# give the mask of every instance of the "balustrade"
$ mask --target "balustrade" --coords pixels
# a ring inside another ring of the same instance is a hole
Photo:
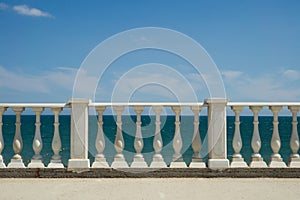
[[[279,113],[284,107],[289,109],[292,115],[290,142],[291,153],[289,158],[288,167],[296,167],[300,168],[299,143],[299,137],[297,127],[298,122],[297,115],[300,109],[300,103],[240,103],[228,102],[221,100],[209,100],[202,104],[151,103],[105,104],[90,103],[87,101],[74,100],[69,104],[0,104],[0,168],[6,168],[3,156],[3,151],[6,147],[5,142],[5,134],[3,134],[3,116],[7,109],[11,109],[15,114],[15,128],[13,142],[12,143],[14,154],[7,166],[10,168],[22,168],[26,167],[22,159],[23,141],[21,127],[21,120],[22,114],[25,109],[30,108],[35,115],[35,130],[33,134],[32,148],[34,152],[28,166],[30,168],[42,168],[46,167],[41,154],[44,145],[50,145],[43,143],[43,133],[41,130],[41,115],[47,107],[54,113],[54,131],[52,141],[52,146],[53,156],[47,168],[62,168],[64,167],[60,153],[62,146],[59,127],[60,127],[59,116],[64,107],[71,107],[82,110],[77,118],[73,116],[74,124],[71,127],[71,144],[69,164],[68,168],[89,168],[89,160],[87,163],[88,110],[88,106],[94,107],[98,115],[97,128],[95,144],[97,152],[91,167],[96,168],[130,168],[123,153],[126,141],[123,137],[122,126],[122,116],[125,107],[132,107],[136,115],[136,119],[135,123],[136,129],[133,146],[135,153],[133,157],[133,161],[130,165],[131,168],[148,168],[143,152],[144,144],[142,128],[142,114],[145,108],[152,108],[155,114],[155,131],[153,141],[154,154],[150,163],[150,168],[163,168],[168,167],[161,152],[164,146],[161,131],[161,114],[163,109],[167,107],[171,108],[175,116],[174,124],[175,128],[174,135],[172,140],[173,154],[170,167],[183,168],[187,167],[187,163],[185,163],[182,156],[183,146],[183,141],[187,137],[183,137],[181,130],[181,114],[182,108],[186,107],[190,108],[193,114],[193,119],[189,122],[193,128],[193,138],[190,142],[193,152],[189,168],[205,168],[206,164],[203,160],[203,155],[199,152],[208,152],[208,168],[224,168],[228,167],[237,168],[247,168],[248,166],[244,159],[247,155],[242,155],[241,150],[244,149],[242,135],[245,133],[240,128],[240,117],[242,110],[249,108],[253,114],[253,130],[251,143],[252,151],[251,160],[249,167],[255,168],[276,167],[282,168],[287,166],[279,152],[281,148],[281,134],[279,130]],[[259,129],[259,113],[263,107],[267,107],[272,111],[273,117],[273,127],[272,136],[268,144],[273,153],[270,155],[270,163],[267,165],[260,152],[262,146],[261,135]],[[104,151],[106,147],[103,118],[103,113],[109,106],[116,114],[116,133],[114,145],[116,152],[114,159],[111,165],[107,162]],[[232,147],[234,151],[230,165],[227,157],[226,106],[230,106],[235,115]],[[202,107],[208,107],[208,130],[207,128],[208,145],[203,147],[199,128],[200,124],[199,115]],[[73,115],[74,111],[70,112]]]

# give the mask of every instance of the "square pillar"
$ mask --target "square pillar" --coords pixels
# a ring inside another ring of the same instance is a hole
[[[69,103],[71,108],[71,115],[70,150],[70,158],[68,162],[68,167],[69,169],[80,168],[89,168],[90,166],[90,162],[88,158],[88,125],[89,109],[88,104],[89,106],[90,100],[88,99],[82,99],[72,98],[74,99],[69,99]]]
[[[204,100],[208,107],[208,149],[209,154],[208,157],[208,167],[214,169],[220,169],[229,167],[229,161],[227,158],[227,138],[226,115],[226,107],[228,100],[225,98],[212,98]]]

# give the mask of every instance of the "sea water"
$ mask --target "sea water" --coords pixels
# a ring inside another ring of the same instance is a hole
[[[23,142],[23,148],[21,153],[24,163],[27,165],[34,154],[32,146],[35,130],[35,115],[23,115],[21,118],[21,131]],[[172,143],[175,130],[175,116],[161,116],[161,133],[164,146],[161,152],[167,164],[172,161],[173,149]],[[53,124],[54,120],[54,115],[41,115],[41,134],[43,143],[43,147],[41,154],[43,157],[43,162],[47,165],[50,161],[53,154],[52,147],[52,142],[54,130]],[[123,152],[128,163],[131,163],[135,154],[134,143],[136,128],[135,124],[136,116],[122,116],[122,127],[125,144]],[[259,129],[262,146],[260,152],[265,161],[269,163],[272,150],[270,145],[273,129],[273,116],[259,116]],[[147,163],[150,164],[153,154],[154,156],[153,142],[155,130],[155,116],[142,116],[142,131],[144,146],[142,152]],[[193,151],[191,146],[193,138],[193,132],[194,128],[193,121],[193,116],[181,116],[181,135],[183,143],[182,152],[184,161],[188,164],[191,162]],[[15,115],[3,115],[3,136],[5,145],[2,154],[5,162],[7,165],[14,154],[13,147],[13,140],[15,132]],[[103,129],[105,136],[106,146],[104,152],[108,162],[112,163],[116,152],[114,148],[114,142],[117,128],[115,120],[115,116],[109,115],[103,116]],[[251,146],[251,140],[253,132],[253,116],[241,116],[240,121],[240,128],[243,144],[241,153],[248,164],[253,152]],[[59,119],[60,123],[59,127],[62,146],[60,154],[64,165],[67,165],[70,154],[70,115],[61,115]],[[291,152],[289,144],[292,130],[291,117],[279,117],[279,130],[281,141],[281,146],[280,153],[286,163]],[[89,117],[89,158],[92,163],[97,152],[95,145],[95,141],[97,133],[97,119],[94,115]],[[234,130],[234,116],[227,116],[227,150],[228,158],[230,161],[234,152],[232,145]],[[199,129],[203,145],[201,155],[206,162],[207,158],[207,116],[201,116]]]

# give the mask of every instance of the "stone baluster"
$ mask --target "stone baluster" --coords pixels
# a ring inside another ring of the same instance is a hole
[[[231,167],[236,168],[238,168],[243,167],[241,168],[248,167],[248,166],[244,160],[244,159],[240,153],[240,152],[242,148],[242,140],[240,130],[240,112],[243,110],[244,106],[231,106],[231,108],[235,113],[235,130],[233,139],[232,144],[233,148],[235,152],[232,157]]]
[[[114,160],[111,166],[113,168],[128,168],[128,165],[122,152],[124,148],[124,141],[122,133],[122,114],[124,110],[124,106],[114,106],[113,108],[117,115],[117,120],[116,125],[117,123],[117,129],[115,141],[115,148],[117,153],[114,158]]]
[[[290,147],[292,152],[289,159],[289,167],[293,167],[300,168],[300,157],[298,153],[299,149],[299,139],[297,127],[298,122],[297,117],[297,113],[299,112],[300,108],[300,106],[289,106],[288,108],[292,113],[292,132],[290,140]]]
[[[173,159],[170,165],[170,167],[176,168],[180,168],[187,167],[186,163],[184,162],[181,154],[182,144],[182,140],[180,130],[180,114],[181,110],[180,106],[172,106],[172,109],[175,114],[175,132],[173,140],[173,148],[174,150]]]
[[[148,167],[147,163],[145,161],[143,156],[141,152],[143,148],[143,140],[141,128],[141,113],[143,112],[144,108],[143,106],[134,106],[134,110],[136,113],[136,134],[134,142],[134,147],[136,151],[133,161],[131,165],[132,168],[143,168]]]
[[[4,107],[0,107],[0,168],[5,168],[6,166],[4,162],[3,163],[3,158],[1,154],[3,149],[4,149],[4,142],[3,138],[2,129],[3,124],[2,119],[3,114],[6,110],[6,108]]]
[[[8,165],[9,168],[24,168],[25,166],[22,159],[21,154],[20,156],[23,146],[23,144],[21,132],[21,114],[24,110],[24,108],[22,107],[14,107],[13,110],[16,114],[15,130],[15,134],[13,142],[13,147],[15,155],[13,157]]]
[[[191,109],[193,111],[194,115],[194,129],[192,145],[192,150],[193,148],[194,153],[192,157],[192,161],[189,166],[189,167],[194,168],[205,168],[206,166],[204,162],[203,163],[202,158],[200,154],[200,151],[202,147],[202,143],[200,135],[199,126],[200,122],[199,121],[199,114],[201,110],[201,106],[192,106]]]
[[[154,111],[156,116],[155,127],[155,134],[153,142],[153,146],[155,151],[155,153],[153,156],[152,163],[151,161],[150,167],[153,168],[163,168],[167,167],[167,166],[161,154],[162,146],[163,148],[163,143],[161,135],[161,126],[160,115],[162,111],[163,107],[161,106],[153,106],[153,111]]]
[[[254,115],[254,116],[253,126],[254,124],[253,133],[251,144],[252,148],[254,153],[252,154],[251,159],[250,167],[256,168],[267,167],[266,163],[263,160],[259,152],[261,147],[261,140],[260,138],[258,125],[259,123],[258,118],[258,114],[261,109],[262,109],[262,106],[250,106],[250,108],[252,111]]]
[[[271,161],[269,165],[269,167],[280,167],[278,168],[286,167],[286,165],[283,161],[281,156],[279,153],[280,148],[281,146],[281,142],[279,134],[278,125],[279,123],[278,118],[278,114],[279,112],[282,108],[282,106],[269,106],[269,108],[273,113],[273,132],[271,142],[271,147],[273,151],[273,153],[271,157]]]
[[[105,141],[103,129],[103,112],[105,111],[106,107],[104,106],[95,107],[98,114],[98,130],[96,139],[95,144],[95,146],[97,150],[97,155],[95,156],[95,160],[93,164],[92,165],[93,168],[108,168],[109,166],[103,153],[103,152],[105,148]]]
[[[43,147],[43,144],[41,136],[40,127],[41,126],[40,119],[41,114],[44,110],[44,108],[40,107],[36,107],[31,109],[35,112],[36,116],[35,130],[35,134],[32,146],[35,153],[36,154],[32,157],[31,161],[28,166],[30,168],[43,168],[45,167],[42,161],[42,157],[40,154],[41,151]]]
[[[64,166],[62,163],[61,157],[60,155],[61,147],[62,147],[60,135],[59,130],[59,115],[62,110],[62,108],[58,107],[54,107],[50,109],[54,114],[54,134],[52,142],[52,149],[54,154],[48,166],[48,168],[64,168]]]

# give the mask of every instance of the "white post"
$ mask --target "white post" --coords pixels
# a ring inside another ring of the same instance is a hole
[[[134,110],[136,113],[136,134],[134,142],[134,147],[136,151],[136,153],[134,156],[133,163],[132,161],[131,167],[134,168],[144,168],[148,167],[147,163],[145,161],[142,153],[141,152],[143,148],[143,140],[141,128],[141,113],[143,112],[144,108],[144,106],[134,106]]]
[[[253,124],[254,125],[253,130],[253,134],[251,144],[252,148],[254,153],[252,154],[251,159],[250,167],[257,168],[267,167],[267,165],[263,160],[259,152],[261,147],[261,141],[260,137],[258,124],[259,124],[258,118],[258,114],[259,112],[262,108],[262,106],[250,106],[249,108],[251,109],[254,115],[254,119]]]
[[[62,108],[60,107],[54,107],[50,109],[54,114],[54,135],[52,141],[52,148],[54,155],[53,155],[51,160],[47,167],[50,168],[64,168],[64,166],[62,163],[60,153],[62,145],[61,142],[59,130],[59,114],[62,110]]]
[[[109,166],[103,153],[103,152],[105,148],[105,140],[103,130],[103,112],[105,111],[106,107],[104,106],[98,106],[97,105],[96,110],[98,114],[98,130],[96,139],[95,144],[95,146],[97,150],[97,155],[95,156],[95,160],[92,165],[93,168],[108,168]]]
[[[227,142],[226,111],[227,99],[223,98],[212,98],[205,101],[208,106],[208,150],[209,154],[208,163],[208,167],[214,169],[220,169],[229,167],[229,161],[227,158]]]
[[[232,144],[233,148],[235,152],[233,156],[232,157],[231,167],[234,168],[243,168],[248,167],[248,166],[244,160],[244,159],[240,153],[240,152],[242,148],[242,140],[240,132],[240,112],[243,110],[244,106],[231,106],[231,108],[235,113],[235,130],[233,139]]]
[[[300,168],[300,157],[298,153],[299,149],[299,139],[297,127],[298,122],[297,117],[297,113],[299,112],[300,108],[300,106],[289,106],[288,108],[292,113],[293,120],[292,121],[292,132],[290,140],[290,147],[292,151],[292,152],[289,159],[289,167],[293,167]]]
[[[114,106],[113,108],[117,115],[117,123],[116,121],[117,127],[117,131],[114,145],[117,153],[114,158],[114,160],[111,166],[113,168],[128,168],[128,165],[122,152],[124,148],[124,141],[122,133],[122,114],[124,110],[124,106]]]
[[[162,111],[163,107],[161,106],[153,106],[153,111],[155,112],[156,116],[156,120],[155,125],[156,127],[155,134],[153,142],[153,146],[155,151],[155,153],[153,156],[152,163],[151,161],[150,167],[153,168],[163,168],[167,167],[166,163],[165,163],[163,158],[160,152],[161,152],[163,145],[163,143],[161,135],[161,127],[160,115]]]
[[[90,100],[88,99],[79,99],[73,98],[75,99],[69,99],[69,103],[71,106],[71,118],[70,153],[70,158],[68,161],[68,169],[83,168],[89,168],[90,166],[90,161],[88,158],[88,124],[89,110],[89,106]]]
[[[173,159],[170,165],[170,167],[175,168],[183,168],[187,167],[186,163],[184,162],[181,154],[182,144],[182,140],[180,130],[180,116],[181,110],[180,106],[172,106],[172,109],[175,114],[175,132],[173,140],[173,148],[174,150]]]
[[[41,114],[44,110],[44,108],[40,107],[36,107],[31,109],[35,112],[36,116],[36,121],[35,126],[36,126],[35,130],[35,134],[32,146],[35,153],[36,154],[32,157],[31,161],[28,166],[30,168],[43,168],[45,167],[42,161],[42,157],[40,154],[41,151],[43,147],[43,144],[41,136],[40,127],[41,125],[40,120],[40,116]]]
[[[15,125],[16,129],[15,130],[15,134],[14,138],[13,147],[15,154],[8,165],[9,168],[25,168],[22,158],[20,154],[22,150],[23,146],[22,138],[21,133],[21,114],[24,110],[24,108],[22,107],[14,107],[13,110],[16,114],[16,121]]]
[[[200,151],[202,147],[202,143],[200,135],[199,126],[199,112],[200,112],[202,107],[200,106],[192,106],[191,109],[193,111],[194,115],[194,130],[193,137],[192,146],[194,153],[192,157],[192,161],[189,166],[189,167],[194,168],[206,168],[206,164],[202,161],[202,158],[200,154]]]
[[[271,147],[273,151],[273,153],[271,157],[271,161],[269,165],[269,167],[280,167],[278,168],[286,167],[286,165],[283,161],[281,156],[279,153],[280,148],[281,146],[281,142],[278,127],[279,122],[278,121],[278,114],[282,108],[282,106],[269,106],[273,113],[273,132],[271,142]]]
[[[2,119],[3,114],[6,110],[6,108],[4,107],[0,107],[0,168],[5,168],[6,166],[4,162],[3,163],[3,158],[1,154],[3,149],[4,149],[4,142],[3,138],[2,129],[3,124]]]

